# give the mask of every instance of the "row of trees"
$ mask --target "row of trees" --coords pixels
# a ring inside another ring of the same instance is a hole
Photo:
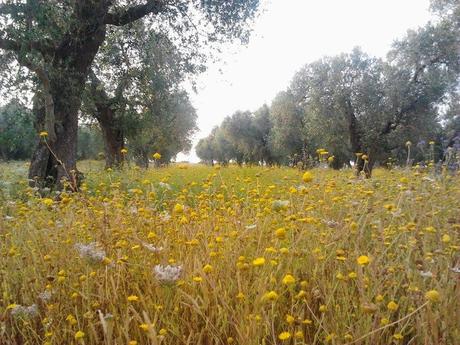
[[[218,161],[224,163],[233,160],[239,163],[290,164],[308,164],[318,148],[325,148],[334,156],[333,165],[338,168],[356,159],[355,153],[366,153],[369,163],[364,165],[364,160],[359,160],[360,168],[370,175],[374,163],[387,161],[390,157],[402,159],[407,155],[405,142],[419,143],[420,152],[426,152],[429,141],[434,140],[440,146],[452,146],[460,133],[459,118],[455,111],[458,106],[457,90],[460,72],[460,12],[458,2],[445,0],[432,2],[433,9],[438,15],[436,22],[419,29],[411,31],[402,39],[394,43],[385,60],[371,57],[357,48],[350,53],[325,58],[306,65],[296,73],[288,89],[279,93],[269,107],[265,105],[253,114],[249,112],[238,112],[227,118],[197,145],[196,151],[201,160],[209,162]]]
[[[61,186],[61,179],[68,179],[75,191],[78,187],[77,159],[78,123],[81,118],[90,117],[99,123],[104,139],[108,166],[119,165],[122,159],[120,153],[127,141],[139,162],[146,161],[146,153],[167,142],[167,149],[164,153],[165,160],[176,151],[190,146],[188,139],[195,128],[195,114],[185,92],[179,87],[185,77],[203,71],[209,58],[213,56],[221,43],[236,40],[246,43],[250,33],[250,25],[258,9],[259,0],[239,0],[235,1],[217,0],[55,0],[51,1],[33,0],[5,0],[0,2],[0,62],[4,68],[0,74],[0,86],[3,94],[33,94],[33,116],[36,130],[48,132],[47,141],[41,140],[34,149],[28,178]],[[145,132],[158,132],[154,135],[143,136]],[[174,144],[169,138],[181,139]],[[172,127],[165,131],[165,126]]]

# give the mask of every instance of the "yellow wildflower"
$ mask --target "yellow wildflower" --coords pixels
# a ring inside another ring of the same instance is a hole
[[[368,256],[362,255],[357,258],[357,263],[362,266],[366,266],[365,265],[369,264],[370,260]]]
[[[302,178],[303,182],[308,183],[312,181],[313,181],[313,174],[311,172],[307,171],[303,174]]]
[[[272,290],[272,291],[266,293],[263,297],[264,300],[274,301],[278,299],[279,297],[279,296],[276,292]]]
[[[211,273],[213,271],[213,267],[210,265],[208,264],[203,267],[203,271],[206,273]]]
[[[176,203],[173,209],[173,212],[179,214],[184,212],[184,206],[181,204],[177,203],[177,205]]]
[[[280,333],[278,337],[279,339],[283,341],[287,340],[291,338],[291,333],[286,331],[281,333]]]
[[[290,274],[286,274],[282,280],[282,283],[285,285],[291,285],[295,283],[295,278]]]
[[[436,290],[431,290],[425,293],[425,298],[431,302],[435,303],[440,301],[440,295],[438,291]]]
[[[276,237],[280,239],[284,239],[286,235],[286,229],[284,228],[278,228],[275,232]]]
[[[74,336],[75,339],[78,340],[79,340],[85,337],[85,333],[82,331],[80,330],[76,332]]]
[[[264,257],[260,257],[255,259],[252,261],[253,266],[260,266],[264,265],[266,261]]]
[[[399,307],[399,306],[396,302],[392,301],[390,301],[387,305],[387,309],[391,311],[396,311]]]

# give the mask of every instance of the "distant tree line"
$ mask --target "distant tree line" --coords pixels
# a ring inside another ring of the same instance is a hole
[[[296,73],[288,88],[277,95],[270,106],[265,105],[253,113],[239,111],[225,119],[221,125],[213,129],[209,136],[200,140],[197,145],[196,152],[199,158],[208,163],[217,162],[225,164],[232,160],[238,163],[300,165],[304,168],[316,160],[319,147],[328,151],[330,164],[338,168],[357,160],[360,168],[369,176],[375,163],[386,164],[391,158],[401,162],[407,159],[407,146],[412,146],[412,159],[425,160],[434,156],[440,158],[448,147],[458,147],[460,139],[459,97],[458,92],[460,69],[460,7],[456,1],[433,1],[432,8],[438,15],[436,22],[419,29],[409,31],[403,39],[396,41],[385,59],[374,58],[355,48],[351,53],[323,58],[308,64]],[[362,155],[367,159],[356,159],[356,154]]]

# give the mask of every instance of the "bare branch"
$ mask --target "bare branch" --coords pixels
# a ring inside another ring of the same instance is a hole
[[[143,17],[150,14],[157,14],[163,9],[164,5],[164,1],[160,0],[148,0],[145,4],[133,6],[123,11],[118,12],[114,13],[107,13],[107,14],[104,20],[104,24],[119,26],[122,26],[130,23],[142,18]]]

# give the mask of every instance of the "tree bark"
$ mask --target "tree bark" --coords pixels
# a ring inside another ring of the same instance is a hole
[[[51,90],[55,107],[54,111],[55,117],[54,127],[55,137],[53,138],[46,137],[42,138],[33,155],[29,171],[29,178],[39,183],[40,186],[53,187],[55,184],[60,190],[63,186],[63,181],[66,180],[70,183],[71,190],[77,190],[80,176],[76,168],[77,146],[78,118],[78,112],[80,107],[81,95],[84,85],[84,77],[83,75],[78,78],[64,74],[51,80],[52,85]],[[37,130],[44,129],[44,107],[42,107],[36,111],[37,120]]]
[[[104,108],[98,107],[98,113],[96,117],[101,128],[104,143],[105,155],[106,168],[121,168],[123,164],[124,157],[121,151],[124,147],[124,138],[122,129],[117,126],[117,122],[114,118],[114,111],[109,107]]]
[[[124,147],[124,132],[121,123],[116,117],[116,112],[122,102],[125,85],[125,81],[121,80],[118,85],[115,97],[110,97],[105,90],[103,84],[98,78],[94,72],[90,71],[89,77],[90,83],[89,94],[87,97],[94,105],[93,117],[95,117],[101,128],[104,144],[106,168],[121,168],[124,160],[124,156],[121,151]]]
[[[77,170],[77,152],[78,114],[81,104],[83,91],[90,67],[97,53],[105,38],[107,28],[99,22],[99,18],[104,17],[108,10],[108,2],[101,2],[99,6],[93,6],[88,3],[77,5],[75,22],[72,28],[63,38],[59,44],[54,50],[52,56],[48,56],[48,68],[49,90],[43,90],[50,93],[54,107],[54,129],[55,137],[42,139],[33,154],[29,172],[29,179],[33,180],[34,185],[63,188],[63,181],[67,180],[72,190],[76,191],[82,176]],[[44,130],[42,111],[36,111],[38,130]],[[41,100],[47,107],[50,100]]]

